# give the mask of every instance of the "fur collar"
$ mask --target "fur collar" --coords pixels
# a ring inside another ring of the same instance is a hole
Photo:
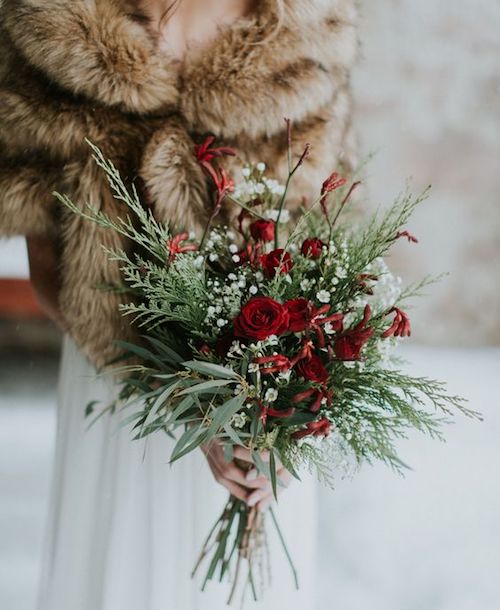
[[[156,52],[155,42],[142,24],[132,18],[133,8],[130,0],[3,0],[0,10],[0,22],[12,45],[36,68],[70,92],[107,105],[118,107],[128,112],[146,114],[167,111],[179,103],[179,85],[178,66]],[[270,33],[279,16],[275,0],[261,0],[258,11],[250,18],[240,20],[214,44],[213,52],[222,45],[226,56],[229,47],[241,48],[243,41],[256,40]],[[352,4],[352,0],[286,0],[284,21],[289,30],[304,30],[311,21],[320,19],[338,5]],[[273,53],[280,46],[289,52],[290,36],[279,36],[282,44],[273,43]]]

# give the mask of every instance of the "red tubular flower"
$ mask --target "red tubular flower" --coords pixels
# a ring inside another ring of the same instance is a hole
[[[382,338],[387,338],[391,336],[402,337],[407,337],[411,336],[411,326],[409,316],[404,312],[398,308],[395,307],[388,311],[386,315],[389,315],[395,312],[395,316],[392,325],[382,334]]]
[[[311,328],[316,332],[318,340],[318,346],[321,348],[325,347],[326,342],[324,332],[321,327],[327,323],[331,324],[334,331],[338,332],[342,330],[343,318],[343,313],[336,313],[325,316],[322,314],[328,313],[329,307],[327,304],[316,311],[311,323]]]
[[[189,234],[184,232],[174,236],[166,242],[167,247],[169,250],[169,259],[168,259],[170,263],[175,259],[178,254],[186,252],[195,251],[199,248],[193,243],[183,245],[183,242],[189,238]]]
[[[308,409],[311,412],[316,413],[320,410],[322,402],[325,398],[328,406],[332,406],[332,396],[325,386],[324,388],[311,388],[301,393],[295,395],[292,402],[296,404],[299,404],[308,400],[309,399],[313,399]]]
[[[365,294],[372,295],[374,294],[373,288],[367,284],[370,280],[375,282],[378,281],[378,276],[371,274],[365,274],[360,275],[357,280],[361,288]]]
[[[366,305],[362,321],[352,329],[342,332],[335,341],[333,346],[335,354],[338,359],[348,361],[359,360],[362,348],[366,343],[374,334],[374,330],[367,325],[371,317],[371,309],[369,305]]]
[[[323,249],[326,245],[321,239],[317,238],[307,238],[303,243],[301,248],[301,252],[303,256],[308,257],[314,259],[318,259],[321,257]]]
[[[275,277],[276,273],[288,273],[293,267],[293,262],[290,254],[282,249],[276,249],[267,254],[262,255],[260,262],[267,276],[271,278]]]
[[[324,418],[316,422],[311,422],[306,425],[306,429],[294,433],[291,437],[297,440],[311,435],[314,436],[322,436],[326,437],[330,434],[332,427],[331,422],[325,418]]]
[[[269,220],[259,219],[252,223],[249,228],[252,236],[255,241],[266,242],[272,242],[275,238],[275,221]]]
[[[214,185],[216,190],[217,196],[217,204],[219,204],[226,195],[234,190],[234,182],[232,178],[227,174],[223,168],[217,170],[211,165],[208,164],[204,166],[207,172],[212,179]]]
[[[260,401],[258,402],[259,412],[259,418],[264,427],[267,422],[268,417],[270,416],[278,418],[283,419],[290,417],[295,413],[295,408],[290,408],[281,410],[269,407]]]
[[[213,136],[208,136],[202,144],[195,146],[194,150],[195,156],[199,163],[203,165],[212,162],[214,158],[219,158],[225,156],[235,156],[236,152],[233,148],[221,146],[222,147],[212,146],[216,138]]]
[[[314,352],[314,348],[313,344],[311,340],[303,340],[302,346],[300,350],[292,360],[292,366],[295,366],[299,361],[304,360],[308,360],[312,357]]]
[[[340,188],[346,184],[346,179],[340,177],[337,172],[333,172],[323,183],[321,191],[321,196],[320,203],[324,214],[328,219],[328,212],[326,207],[326,203],[328,194],[339,188]]]
[[[309,328],[314,314],[314,308],[312,303],[308,300],[304,298],[298,298],[285,302],[284,305],[289,313],[290,321],[289,331],[294,332],[302,332]]]
[[[298,362],[296,366],[296,370],[299,375],[310,381],[323,384],[328,380],[328,372],[320,358],[314,354],[308,359],[303,359]]]
[[[413,235],[409,232],[405,230],[406,231],[398,232],[396,235],[395,240],[396,240],[403,237],[407,238],[409,242],[416,243],[418,243],[418,239]]]
[[[278,302],[268,297],[262,296],[258,297],[253,297],[247,304],[242,307],[240,313],[234,321],[234,331],[236,336],[246,338],[262,340],[272,335],[280,335],[288,331],[289,323],[289,315],[285,307]]]
[[[263,367],[260,371],[262,375],[285,372],[289,370],[292,366],[292,364],[286,356],[278,354],[273,356],[259,357],[254,359],[253,363]]]

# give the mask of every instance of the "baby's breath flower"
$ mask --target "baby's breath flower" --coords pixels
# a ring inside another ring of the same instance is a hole
[[[236,428],[240,429],[244,427],[246,423],[248,418],[247,417],[244,413],[237,413],[232,417],[231,422],[232,426]]]
[[[322,303],[329,303],[331,298],[331,294],[329,291],[325,290],[319,290],[316,296],[318,301]]]
[[[278,397],[278,391],[274,388],[269,388],[266,392],[264,396],[264,400],[267,402],[275,402]]]

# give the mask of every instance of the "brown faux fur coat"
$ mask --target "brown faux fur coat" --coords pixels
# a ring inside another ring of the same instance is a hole
[[[117,354],[112,339],[130,335],[117,307],[120,297],[97,289],[98,284],[119,280],[117,267],[109,262],[100,245],[119,246],[121,238],[73,215],[54,200],[53,191],[67,193],[78,205],[88,202],[111,215],[120,215],[120,203],[111,197],[103,174],[91,160],[85,137],[96,143],[130,181],[137,179],[148,188],[157,218],[194,226],[203,216],[207,200],[206,180],[193,158],[193,143],[208,133],[237,148],[244,160],[266,162],[272,174],[284,178],[286,163],[286,142],[283,117],[293,120],[297,149],[310,141],[313,153],[296,187],[296,195],[316,192],[319,184],[340,163],[349,168],[353,157],[349,74],[357,53],[355,0],[286,0],[283,27],[274,33],[279,16],[275,0],[260,0],[256,13],[221,31],[219,38],[202,52],[190,52],[181,63],[158,53],[154,39],[135,14],[130,0],[0,0],[0,235],[51,235],[60,242],[62,286],[59,300],[74,339],[98,367]]]

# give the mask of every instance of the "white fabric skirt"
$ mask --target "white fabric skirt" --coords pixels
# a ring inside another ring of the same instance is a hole
[[[227,500],[227,492],[215,482],[201,452],[193,453],[171,466],[167,463],[172,441],[161,434],[145,441],[132,441],[130,430],[118,426],[118,416],[105,416],[90,428],[84,414],[85,406],[92,400],[111,401],[117,389],[110,378],[96,378],[95,372],[69,337],[65,337],[60,375],[57,440],[52,494],[38,610],[224,610],[229,587],[212,581],[203,594],[199,591],[203,570],[194,582],[190,575],[204,540]],[[294,482],[282,496],[276,510],[282,529],[299,572],[300,590],[296,591],[278,539],[268,516],[273,581],[263,600],[257,603],[249,602],[246,607],[259,609],[311,610],[315,609],[316,539],[316,485],[310,476],[305,475],[302,482]]]

